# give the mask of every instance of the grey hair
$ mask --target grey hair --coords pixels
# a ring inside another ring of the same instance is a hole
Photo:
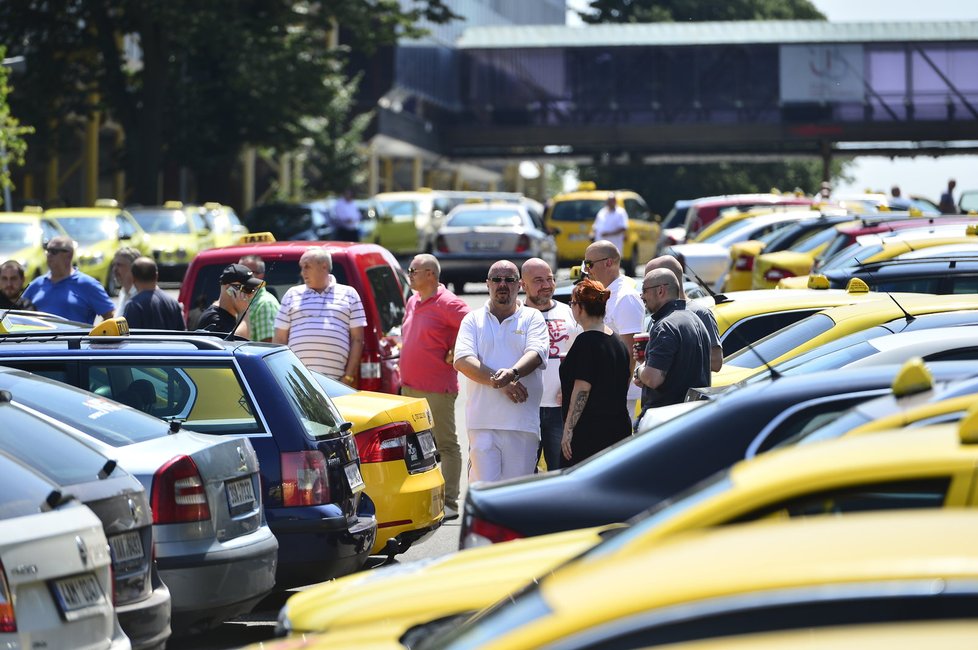
[[[303,255],[308,255],[318,262],[325,262],[329,270],[332,271],[332,258],[330,253],[323,247],[319,246],[320,247],[313,247],[307,248]]]
[[[257,255],[247,255],[240,258],[239,263],[244,265],[253,264],[255,265],[254,273],[258,275],[265,275],[265,264],[263,259]]]
[[[138,250],[130,246],[126,246],[117,250],[114,257],[126,259],[130,265],[139,257],[143,254]]]
[[[441,268],[438,259],[433,255],[425,253],[417,254],[414,259],[419,261],[421,265],[433,271],[436,278],[440,277],[440,272]]]

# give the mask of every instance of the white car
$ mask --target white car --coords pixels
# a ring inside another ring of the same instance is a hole
[[[128,650],[132,647],[119,624],[112,605],[113,592],[110,551],[101,521],[90,509],[74,499],[65,499],[54,484],[7,455],[0,453],[0,648],[71,648],[77,650]]]

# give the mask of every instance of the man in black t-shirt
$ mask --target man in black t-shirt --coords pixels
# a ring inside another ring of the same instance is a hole
[[[262,285],[262,281],[253,277],[252,271],[246,266],[239,264],[230,264],[223,270],[219,279],[221,290],[218,300],[202,312],[197,323],[197,329],[221,333],[229,333],[233,331],[237,336],[248,338],[247,323],[241,318],[256,290]]]
[[[35,306],[28,299],[21,297],[24,289],[25,274],[22,266],[17,260],[10,260],[0,265],[0,309],[36,310]]]
[[[138,257],[130,265],[134,288],[138,292],[126,302],[123,315],[127,320],[130,328],[163,329],[182,331],[186,329],[181,307],[175,299],[157,287],[158,271],[155,261],[148,257]]]

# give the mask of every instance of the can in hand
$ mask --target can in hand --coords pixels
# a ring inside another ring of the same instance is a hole
[[[633,339],[633,348],[637,362],[638,363],[644,363],[646,358],[646,347],[650,337],[648,333],[644,332],[634,334]]]

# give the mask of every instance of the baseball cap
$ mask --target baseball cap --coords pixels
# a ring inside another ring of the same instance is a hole
[[[252,271],[244,265],[235,263],[225,267],[220,276],[219,281],[221,285],[225,285],[237,283],[242,284],[245,291],[249,293],[258,289],[262,284],[262,280],[254,277]]]

